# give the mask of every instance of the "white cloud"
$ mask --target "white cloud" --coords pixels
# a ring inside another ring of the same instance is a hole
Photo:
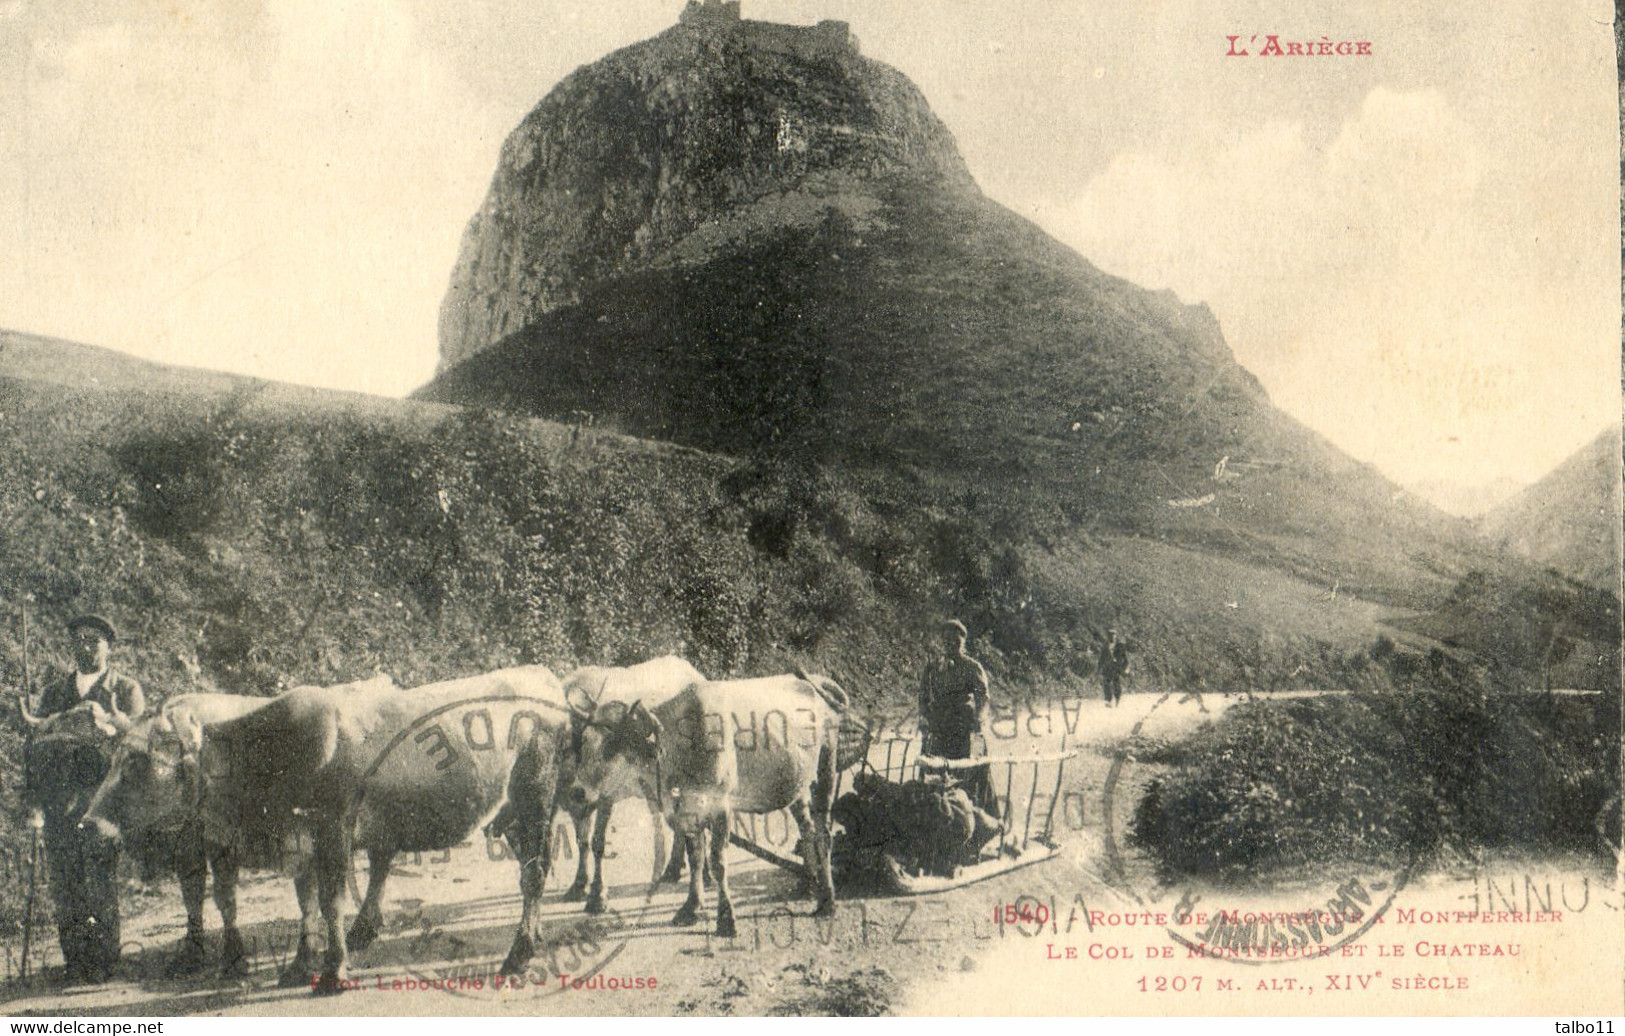
[[[32,52],[24,183],[0,186],[0,207],[25,216],[0,227],[0,247],[33,260],[0,272],[0,325],[58,333],[166,360],[242,371],[299,382],[400,394],[427,379],[434,369],[438,304],[455,258],[462,221],[478,207],[507,121],[472,95],[439,55],[422,44],[411,14],[398,0],[276,3],[250,28],[152,26],[130,16],[38,35]]]
[[[1278,403],[1359,456],[1403,479],[1428,477],[1446,463],[1457,476],[1534,478],[1608,420],[1611,301],[1608,264],[1556,255],[1535,244],[1546,222],[1560,217],[1522,196],[1509,198],[1480,142],[1484,135],[1436,91],[1401,92],[1378,87],[1320,144],[1304,125],[1273,120],[1218,144],[1177,154],[1119,154],[1054,229],[1102,267],[1149,287],[1165,287],[1212,304],[1240,361],[1258,374]],[[1567,363],[1571,375],[1552,377]]]
[[[124,21],[92,26],[70,38],[46,37],[36,40],[33,47],[36,60],[52,72],[58,72],[73,77],[81,77],[109,62],[120,62],[131,48],[131,36],[129,26]]]

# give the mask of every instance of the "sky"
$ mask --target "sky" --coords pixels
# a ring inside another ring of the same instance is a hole
[[[1238,0],[1192,3],[744,0],[746,17],[789,22],[847,19],[866,53],[907,73],[949,127],[983,190],[1110,272],[1212,307],[1235,354],[1284,410],[1402,483],[1457,487],[1531,482],[1619,418],[1618,136],[1611,5],[1593,0],[1558,5],[1365,3],[1338,6]],[[569,70],[673,24],[682,0],[460,0],[0,0],[0,325],[124,350],[151,359],[386,395],[405,395],[434,373],[438,311],[467,221],[484,198],[504,136]],[[1370,41],[1370,57],[1229,58],[1227,35],[1257,50],[1270,32],[1286,40]]]

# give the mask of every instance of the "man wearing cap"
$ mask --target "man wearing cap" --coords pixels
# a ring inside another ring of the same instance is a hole
[[[66,711],[88,701],[93,701],[108,710],[134,720],[145,712],[144,693],[139,683],[110,667],[111,646],[117,638],[114,628],[105,617],[88,614],[75,617],[67,626],[76,669],[47,685],[41,694],[38,707],[32,710],[37,716],[44,717]]]
[[[105,982],[111,975],[120,953],[117,871],[118,850],[77,825],[110,764],[107,744],[59,740],[31,745],[27,782],[31,799],[39,804],[44,816],[43,834],[49,866],[49,876],[67,982]],[[146,711],[141,684],[112,668],[109,655],[117,634],[109,620],[97,615],[80,615],[67,626],[75,665],[74,671],[60,674],[46,684],[32,713],[39,720],[90,703],[122,719],[134,722]]]
[[[960,621],[951,619],[943,623],[943,654],[927,664],[922,677],[919,704],[922,753],[946,759],[966,759],[972,755],[972,736],[984,731],[989,705],[989,680],[985,668],[966,652],[968,631]],[[956,776],[976,805],[996,817],[1000,815],[987,766],[958,771]]]
[[[1129,671],[1129,647],[1120,640],[1116,629],[1109,629],[1107,639],[1100,647],[1097,666],[1102,680],[1103,693],[1106,705],[1111,708],[1120,705],[1122,690],[1122,681]]]

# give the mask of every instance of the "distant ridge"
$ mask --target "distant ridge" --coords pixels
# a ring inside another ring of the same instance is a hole
[[[0,376],[52,382],[73,387],[130,388],[188,387],[200,390],[224,390],[254,382],[252,378],[198,368],[179,366],[143,359],[112,349],[55,338],[0,329]]]

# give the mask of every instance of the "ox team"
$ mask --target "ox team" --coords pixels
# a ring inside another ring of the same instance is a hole
[[[869,741],[844,689],[827,677],[803,673],[711,682],[681,658],[664,657],[626,668],[584,667],[561,682],[543,666],[527,666],[406,690],[384,677],[336,687],[298,687],[272,699],[213,694],[181,694],[149,715],[141,686],[108,665],[116,633],[108,619],[88,614],[69,622],[76,670],[47,684],[37,703],[18,701],[30,733],[26,791],[42,822],[67,982],[107,980],[118,960],[117,847],[162,838],[177,867],[188,925],[171,970],[182,973],[204,968],[204,899],[210,876],[222,928],[220,972],[240,976],[249,966],[237,924],[236,883],[240,867],[291,867],[302,921],[298,950],[280,980],[330,994],[347,987],[347,956],[370,945],[382,928],[382,892],[395,854],[455,847],[490,817],[486,833],[506,838],[520,860],[522,916],[502,974],[519,977],[539,945],[541,891],[550,867],[550,828],[560,806],[575,823],[579,863],[565,898],[584,900],[587,912],[604,911],[603,859],[611,809],[624,798],[641,797],[674,831],[668,880],[688,864],[689,893],[672,922],[696,923],[707,869],[715,881],[717,934],[735,934],[725,855],[730,814],[789,811],[797,825],[819,917],[835,912],[829,812],[837,774],[864,759]],[[967,758],[988,714],[986,671],[965,652],[965,626],[948,622],[942,657],[928,666],[921,687],[921,726],[930,753],[948,761]],[[493,732],[490,708],[506,708],[512,719],[471,751],[456,751],[437,722],[478,702],[487,735]],[[341,917],[352,852],[369,854],[369,886],[348,930]],[[966,791],[996,809],[985,768],[964,770]]]

